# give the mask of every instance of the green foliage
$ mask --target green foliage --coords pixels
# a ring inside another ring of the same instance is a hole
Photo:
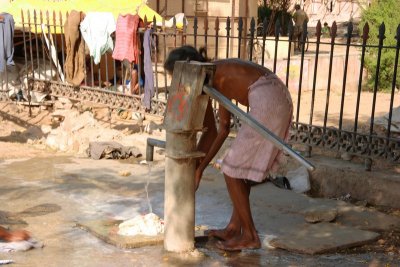
[[[291,14],[288,11],[290,0],[271,0],[263,4],[258,6],[258,23],[263,23],[264,19],[266,18],[268,22],[267,29],[267,35],[274,35],[275,25],[276,21],[280,21],[282,32],[280,32],[284,35],[288,34],[287,33],[288,24],[291,18]]]
[[[384,21],[385,33],[384,46],[396,46],[397,42],[395,38],[398,26],[400,22],[400,0],[386,0],[382,1],[376,0],[372,2],[371,6],[363,11],[360,26],[360,32],[363,32],[363,28],[366,22],[368,22],[370,31],[369,34],[368,45],[378,45],[379,41],[378,34],[379,36],[379,28]],[[385,91],[391,90],[394,71],[396,49],[392,48],[383,48],[381,54],[380,71],[378,89]],[[376,75],[378,48],[367,48],[367,51],[365,60],[365,64],[368,74],[367,90],[373,90],[376,79]],[[400,81],[400,71],[397,71],[396,87],[399,87]]]

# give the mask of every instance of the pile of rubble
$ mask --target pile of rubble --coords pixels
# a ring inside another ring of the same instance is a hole
[[[57,110],[53,115],[53,117],[62,120],[58,128],[52,129],[46,126],[42,126],[42,130],[46,135],[45,144],[53,149],[66,152],[72,152],[78,154],[85,154],[89,147],[89,143],[95,141],[99,141],[122,140],[122,133],[116,130],[105,128],[96,121],[92,113],[88,111],[81,113],[76,110]]]
[[[54,102],[53,111],[47,110],[35,110],[34,115],[34,119],[40,115],[41,119],[30,126],[9,132],[5,132],[8,141],[28,143],[43,148],[49,148],[53,150],[69,153],[80,156],[102,158],[126,158],[132,156],[137,157],[145,153],[147,137],[153,132],[159,136],[162,140],[164,131],[158,130],[160,125],[151,120],[146,120],[142,115],[127,111],[121,112],[115,111],[111,113],[107,107],[98,107],[91,105],[74,104],[67,99],[60,98]],[[8,112],[15,113],[15,117],[23,116],[27,111],[25,106],[24,113],[18,105],[13,112],[7,110]],[[98,151],[99,147],[104,149],[108,155],[102,154]],[[116,152],[110,149],[120,150]],[[96,151],[92,150],[96,147]]]

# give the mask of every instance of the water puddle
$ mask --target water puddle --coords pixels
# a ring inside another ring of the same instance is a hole
[[[61,157],[42,158],[38,157],[15,161],[15,160],[8,162],[9,161],[4,162],[8,165],[4,168],[0,167],[2,174],[6,177],[11,177],[22,178],[26,181],[28,180],[32,180],[51,179],[55,178],[55,174],[57,173],[57,164],[71,163],[73,161],[67,156],[59,156]]]

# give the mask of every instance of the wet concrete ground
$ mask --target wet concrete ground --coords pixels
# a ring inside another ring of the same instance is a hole
[[[164,178],[164,168],[163,161],[152,163],[150,173],[148,166],[126,161],[102,160],[98,161],[54,154],[43,157],[4,160],[0,162],[0,224],[14,228],[24,228],[31,232],[34,237],[45,244],[44,248],[6,254],[0,254],[0,259],[11,259],[16,262],[11,266],[386,266],[400,266],[400,260],[397,254],[391,255],[381,253],[365,252],[354,254],[347,251],[311,256],[265,247],[252,251],[243,251],[239,253],[227,253],[216,249],[214,240],[203,240],[196,243],[199,253],[179,256],[164,252],[162,245],[129,250],[120,249],[107,244],[76,226],[77,222],[96,219],[126,219],[149,212],[150,207],[146,197],[145,187],[149,181],[148,192],[152,211],[163,218]],[[204,225],[211,228],[224,226],[228,222],[231,210],[230,203],[222,177],[217,171],[208,167],[196,198],[196,225]],[[256,187],[252,196],[254,219],[262,239],[285,229],[285,220],[279,213],[274,214],[268,207],[268,199],[264,192],[273,192],[269,183]],[[286,197],[287,192],[282,192],[282,205],[278,210],[286,210],[287,216],[294,214],[287,222],[288,226],[296,224],[299,219],[296,211],[296,196],[292,204]],[[119,175],[119,171],[128,171],[132,174],[128,177]],[[319,200],[304,200],[313,203]],[[320,200],[326,205],[326,200]],[[274,191],[279,196],[279,191]]]

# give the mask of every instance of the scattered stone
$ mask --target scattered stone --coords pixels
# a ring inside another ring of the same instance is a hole
[[[126,177],[131,175],[131,172],[127,171],[119,171],[119,175],[122,176]]]
[[[341,158],[346,161],[351,161],[353,157],[353,155],[349,154],[351,153],[346,152],[341,154]]]
[[[129,111],[125,110],[124,110],[120,112],[119,111],[118,115],[120,118],[125,120],[130,118],[131,116]]]
[[[52,128],[50,125],[43,125],[40,127],[42,132],[44,133],[42,134],[47,134],[51,132]]]
[[[383,239],[380,239],[376,242],[380,245],[382,246],[387,242]]]
[[[52,117],[51,121],[54,122],[61,122],[66,118],[62,115],[57,114],[53,114],[51,115]]]
[[[313,207],[305,211],[305,220],[310,223],[327,222],[331,222],[335,220],[338,214],[338,212],[337,208],[330,207],[324,206],[320,206],[318,207]]]
[[[339,200],[347,202],[351,200],[351,195],[350,194],[346,194],[346,195],[341,196],[336,199]]]
[[[43,137],[43,133],[40,127],[36,126],[32,126],[28,128],[24,133],[25,136],[30,139],[39,139]]]
[[[368,203],[368,201],[366,200],[360,200],[362,201],[358,201],[354,204],[357,206],[367,207]]]

